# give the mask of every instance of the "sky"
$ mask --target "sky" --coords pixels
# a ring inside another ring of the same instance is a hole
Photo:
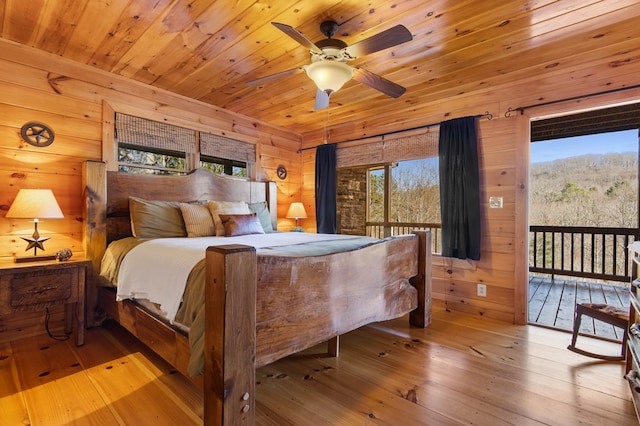
[[[627,152],[638,152],[638,130],[632,130],[560,139],[542,142],[537,142],[531,143],[531,163],[551,161],[563,158],[588,154],[601,154]]]

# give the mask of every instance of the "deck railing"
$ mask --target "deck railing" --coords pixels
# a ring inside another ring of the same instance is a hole
[[[627,246],[640,238],[640,230],[633,228],[560,226],[530,226],[529,253],[529,271],[554,275],[559,275],[598,279],[610,281],[628,282],[630,273]],[[414,230],[430,230],[432,234],[432,253],[441,253],[441,225],[432,223],[366,222],[367,236],[379,238],[410,233]]]
[[[366,222],[366,235],[375,238],[385,238],[391,236],[407,234],[411,233],[414,230],[430,230],[432,235],[432,253],[441,253],[441,232],[440,234],[441,224],[425,223],[395,222]]]
[[[639,230],[632,228],[616,228],[561,226],[530,226],[529,251],[529,272],[547,273],[552,275],[563,275],[612,281],[628,282],[630,272],[627,246],[639,238]]]

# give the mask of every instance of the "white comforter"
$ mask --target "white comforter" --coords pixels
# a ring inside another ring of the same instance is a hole
[[[311,242],[353,238],[347,235],[302,233],[294,232],[288,233],[279,233],[259,234],[234,237],[170,238],[149,240],[133,248],[122,261],[117,279],[117,300],[132,298],[145,299],[157,304],[169,320],[173,322],[181,302],[189,274],[195,265],[205,257],[206,247],[230,244],[242,244],[258,248],[272,247]]]

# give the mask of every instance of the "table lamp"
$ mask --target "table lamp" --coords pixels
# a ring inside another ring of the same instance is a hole
[[[307,215],[303,203],[299,202],[293,202],[290,206],[286,216],[286,218],[295,218],[296,224],[292,231],[297,232],[303,232],[303,228],[298,225],[298,219],[302,219],[307,218]]]
[[[49,189],[21,189],[6,214],[6,218],[13,219],[33,219],[34,223],[34,232],[32,237],[20,237],[28,243],[26,250],[34,249],[33,256],[29,257],[16,257],[14,261],[19,262],[42,260],[52,260],[56,258],[56,255],[37,255],[38,248],[44,251],[43,242],[49,239],[49,237],[41,238],[38,232],[38,223],[39,219],[56,219],[64,217],[52,191]]]

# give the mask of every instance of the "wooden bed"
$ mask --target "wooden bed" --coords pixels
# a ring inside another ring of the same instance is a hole
[[[206,251],[205,342],[203,377],[193,380],[203,386],[205,401],[204,424],[255,424],[255,369],[291,354],[331,339],[369,323],[395,318],[410,312],[410,322],[422,328],[429,324],[431,308],[430,292],[431,238],[429,232],[417,232],[413,235],[394,238],[353,251],[314,257],[259,256],[253,247],[234,245],[211,247]],[[84,243],[86,254],[93,261],[93,277],[87,289],[87,324],[98,326],[107,315],[116,320],[186,376],[190,347],[185,333],[154,317],[136,303],[128,300],[116,302],[114,292],[91,284],[98,275],[102,257],[109,241],[131,235],[128,212],[128,196],[135,196],[148,199],[174,201],[214,200],[268,202],[274,227],[276,220],[276,187],[274,182],[254,182],[217,176],[200,170],[185,176],[153,176],[107,172],[104,163],[88,161],[84,167],[83,179],[86,207]],[[416,290],[408,291],[407,280]]]

